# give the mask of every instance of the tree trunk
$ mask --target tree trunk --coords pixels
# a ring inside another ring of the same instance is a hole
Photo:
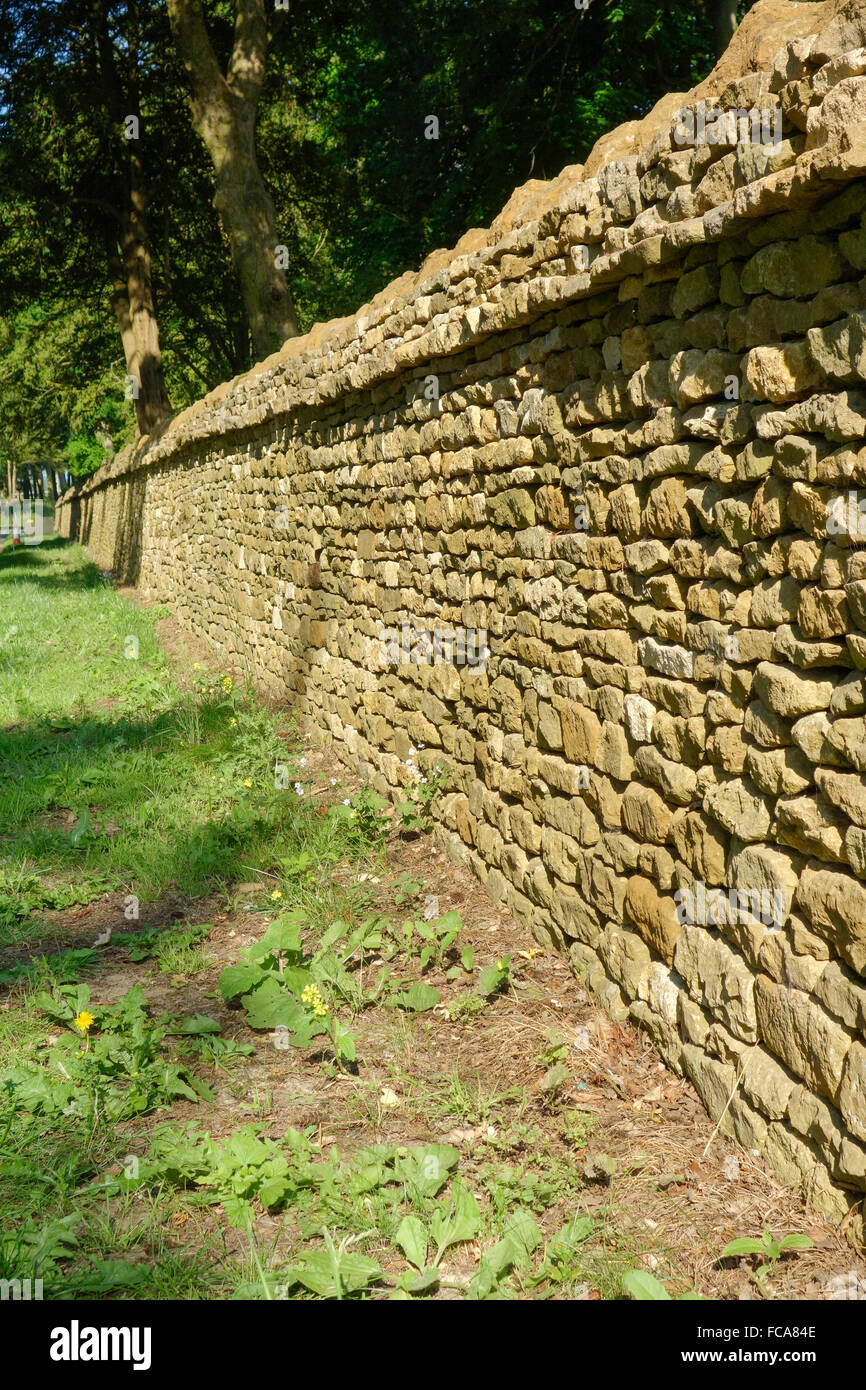
[[[134,403],[138,428],[140,434],[149,434],[172,413],[164,378],[157,322],[152,292],[150,259],[145,216],[145,196],[142,190],[138,162],[133,156],[129,207],[124,212],[118,246],[112,249],[110,256],[113,279],[112,301],[122,339],[128,376],[133,380]]]
[[[723,55],[729,45],[737,26],[737,0],[709,0],[710,15],[713,23],[715,55],[717,60]]]
[[[121,335],[128,377],[131,378],[138,433],[149,434],[172,413],[164,377],[153,293],[146,212],[148,200],[143,164],[130,141],[127,167],[119,170],[117,204],[104,207],[103,235],[112,283],[111,300]],[[140,111],[139,68],[139,17],[137,0],[128,0],[125,46],[119,55],[110,31],[106,0],[93,0],[93,28],[98,59],[95,74],[106,115],[115,127],[121,126],[126,112]]]
[[[194,127],[207,148],[214,169],[215,193],[213,202],[229,244],[233,265],[239,278],[255,357],[260,358],[278,349],[286,339],[299,333],[294,304],[283,269],[277,264],[274,208],[259,170],[255,146],[255,113],[265,74],[268,35],[263,0],[236,0],[236,18],[233,48],[225,77],[220,69],[205,28],[200,0],[168,0],[169,17],[175,41],[192,83],[191,112]]]

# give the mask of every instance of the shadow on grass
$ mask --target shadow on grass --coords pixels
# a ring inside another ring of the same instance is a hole
[[[122,889],[139,897],[142,904],[156,900],[168,887],[191,898],[249,874],[249,860],[265,854],[269,863],[304,831],[296,819],[312,815],[271,794],[226,806],[224,788],[213,815],[192,805],[202,793],[195,776],[200,766],[229,755],[207,742],[208,722],[220,740],[219,714],[199,708],[202,743],[193,743],[183,736],[183,717],[189,710],[180,702],[149,718],[85,719],[58,727],[47,718],[0,732],[0,761],[5,771],[0,792],[0,910],[16,911],[16,874],[33,865],[40,878],[59,876],[62,881],[103,879],[103,891]],[[176,794],[186,775],[193,789],[187,803]]]
[[[37,545],[22,545],[16,548],[7,542],[0,551],[0,586],[12,582],[24,581],[38,584],[41,589],[53,591],[88,590],[99,588],[104,582],[98,566],[80,553],[80,562],[65,565],[61,573],[57,574],[57,560],[67,556],[71,559],[76,549],[73,543],[56,534],[45,538]]]

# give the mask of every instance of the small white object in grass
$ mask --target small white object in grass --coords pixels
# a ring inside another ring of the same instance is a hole
[[[653,1220],[649,1218],[645,1218],[644,1224],[649,1228],[653,1230],[657,1228],[658,1223]]]
[[[438,895],[429,895],[425,897],[424,916],[424,921],[429,921],[440,915],[439,900]]]
[[[387,1108],[392,1108],[400,1105],[400,1099],[393,1089],[388,1086],[384,1087],[380,1096],[380,1104]]]
[[[590,1035],[588,1026],[584,1025],[580,1025],[575,1030],[573,1045],[578,1051],[585,1051],[589,1050],[591,1043]]]
[[[496,1137],[496,1128],[492,1125],[487,1125],[487,1136],[492,1139]]]
[[[304,793],[304,790],[302,786],[299,782],[294,782],[294,789],[296,793],[299,797],[302,797]]]
[[[106,945],[111,941],[112,933],[112,928],[109,927],[99,934],[93,944],[94,948]]]
[[[302,768],[307,766],[306,765],[307,761],[305,756],[300,757],[300,765]]]
[[[336,786],[337,784],[337,779],[332,777],[330,780],[330,785],[332,786]]]
[[[727,1180],[732,1182],[738,1180],[740,1176],[740,1168],[738,1160],[735,1155],[729,1155],[725,1159],[722,1165],[722,1171],[723,1175]]]

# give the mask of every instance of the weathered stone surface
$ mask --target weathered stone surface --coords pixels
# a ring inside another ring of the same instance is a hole
[[[842,871],[807,866],[801,875],[795,899],[797,905],[805,914],[815,931],[831,943],[853,969],[862,975],[866,975],[866,886]]]
[[[705,1005],[721,1018],[734,1035],[746,1042],[754,1042],[757,1036],[754,1002],[754,976],[747,963],[721,939],[704,928],[685,923],[682,927],[676,942],[673,964],[685,981],[694,1000]]]
[[[634,782],[629,784],[623,796],[621,809],[622,823],[625,829],[637,839],[644,842],[663,843],[667,837],[671,821],[671,811],[656,789]]]
[[[760,974],[755,981],[755,1007],[760,1034],[774,1054],[796,1075],[802,1077],[821,1094],[834,1099],[839,1092],[843,1065],[851,1044],[851,1037],[843,1027],[834,1021],[802,991],[781,986]]]
[[[789,667],[763,662],[757,668],[754,685],[756,693],[762,702],[782,718],[791,719],[816,711],[826,709],[834,689],[834,680],[825,677],[809,675]]]
[[[625,917],[631,921],[644,941],[669,964],[673,963],[674,952],[680,929],[674,899],[659,893],[654,883],[649,879],[636,875],[629,879],[625,900]]]
[[[316,327],[113,459],[57,507],[58,530],[78,533],[96,561],[171,609],[177,620],[305,719],[311,734],[375,791],[402,797],[416,778],[413,749],[446,765],[447,788],[432,806],[437,838],[505,906],[569,959],[607,1010],[644,1026],[665,1059],[695,1081],[725,1132],[764,1154],[828,1213],[848,1208],[835,1180],[866,1187],[862,1050],[866,988],[866,326],[862,278],[866,268],[866,0],[806,6],[756,0],[707,82],[600,140],[585,165],[517,190],[489,230],[477,229],[377,295],[355,316]],[[703,99],[729,111],[773,106],[784,110],[783,140],[676,141],[676,124]],[[720,915],[679,924],[684,891]]]
[[[771,821],[770,809],[765,797],[753,790],[740,778],[732,778],[718,784],[705,794],[703,802],[705,810],[732,834],[745,841],[761,841],[767,837]]]

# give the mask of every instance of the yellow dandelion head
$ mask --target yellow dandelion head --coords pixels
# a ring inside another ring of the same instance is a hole
[[[93,1025],[95,1021],[94,1017],[88,1010],[82,1010],[74,1020],[74,1025],[81,1031],[86,1033]]]

